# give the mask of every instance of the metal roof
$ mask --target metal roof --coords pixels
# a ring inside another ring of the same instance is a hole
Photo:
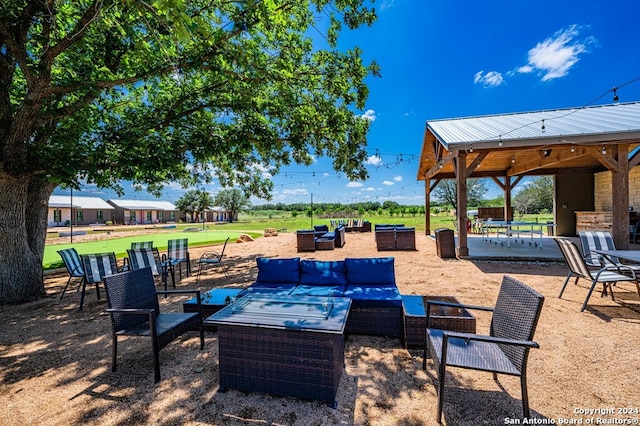
[[[128,210],[154,210],[167,211],[178,210],[171,202],[160,200],[142,200],[120,199],[110,199],[109,202],[118,207]]]
[[[112,210],[115,208],[102,199],[97,197],[73,196],[73,208],[84,209],[108,210]],[[66,208],[71,208],[71,196],[63,195],[51,195],[49,201],[49,207]]]
[[[517,113],[448,119],[426,121],[426,127],[447,150],[468,149],[471,145],[475,148],[497,147],[501,141],[502,145],[516,147],[520,146],[547,145],[573,143],[602,143],[604,135],[607,141],[638,139],[640,135],[640,102],[631,103]]]

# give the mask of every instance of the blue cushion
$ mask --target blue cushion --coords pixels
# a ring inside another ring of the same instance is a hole
[[[325,296],[342,297],[345,287],[344,285],[298,285],[290,294],[293,296]]]
[[[347,280],[349,284],[382,285],[395,285],[394,262],[394,257],[389,257],[385,258],[349,258],[345,259],[347,274]]]
[[[318,225],[314,226],[314,231],[319,232],[321,231],[328,232],[329,230],[327,225]]]
[[[402,298],[398,289],[395,285],[379,285],[375,286],[357,285],[348,285],[343,294],[344,297],[352,298],[352,307],[402,307]]]
[[[305,285],[316,285],[320,286],[333,285],[341,285],[343,286],[347,284],[345,261],[323,261],[303,260],[300,262],[301,268],[301,273],[300,284]]]
[[[300,278],[300,267],[299,262],[300,258],[257,258],[258,274],[256,281],[263,283],[298,283]]]

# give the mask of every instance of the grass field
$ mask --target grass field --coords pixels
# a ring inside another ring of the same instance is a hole
[[[50,269],[64,267],[57,250],[73,247],[81,254],[107,252],[115,252],[117,257],[121,258],[126,256],[126,251],[133,241],[152,241],[161,253],[167,249],[167,239],[189,238],[189,246],[199,246],[223,243],[228,236],[234,242],[240,234],[247,233],[254,238],[261,236],[265,228],[274,228],[281,232],[294,232],[301,229],[310,229],[315,225],[330,224],[330,219],[314,217],[312,222],[311,218],[301,215],[294,218],[287,212],[266,212],[260,215],[255,212],[251,215],[241,214],[238,222],[212,225],[205,225],[205,230],[198,232],[185,232],[186,228],[196,229],[202,226],[197,224],[181,224],[176,226],[176,232],[166,233],[156,233],[150,229],[149,234],[143,236],[139,235],[107,239],[97,241],[50,245],[45,246],[43,265],[45,269]],[[367,220],[374,224],[403,224],[408,227],[415,227],[417,232],[424,232],[425,228],[424,216],[418,215],[376,215],[369,217],[365,215],[363,219]],[[442,228],[453,229],[453,216],[447,212],[431,216],[431,230]],[[552,214],[546,215],[526,215],[516,219],[531,221],[542,221],[552,220]],[[118,228],[122,231],[127,229]]]

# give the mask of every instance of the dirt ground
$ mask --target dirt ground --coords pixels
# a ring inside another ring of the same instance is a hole
[[[345,366],[338,392],[336,410],[320,402],[230,390],[219,392],[217,358],[218,343],[216,333],[205,334],[206,349],[200,351],[196,332],[188,334],[165,347],[160,354],[162,381],[154,386],[149,339],[123,339],[119,346],[118,372],[111,372],[111,327],[104,298],[98,302],[94,288],[87,291],[84,311],[78,312],[79,296],[75,283],[61,302],[59,296],[67,278],[65,273],[46,278],[48,299],[17,306],[1,306],[0,361],[0,425],[126,425],[149,424],[172,425],[436,425],[437,379],[431,360],[423,371],[421,349],[403,350],[398,339],[364,336],[347,336],[345,351]],[[625,419],[640,419],[640,351],[640,301],[633,285],[622,284],[615,288],[616,302],[594,293],[585,313],[578,312],[588,289],[586,281],[570,282],[561,300],[557,297],[567,272],[565,264],[516,263],[441,259],[436,256],[435,241],[419,234],[416,252],[376,252],[373,233],[347,234],[344,248],[305,254],[296,253],[295,234],[282,233],[276,237],[260,238],[253,242],[228,245],[226,261],[231,270],[229,280],[215,267],[196,285],[195,274],[178,282],[179,289],[247,286],[256,278],[256,256],[300,257],[334,261],[350,257],[395,256],[396,283],[403,294],[455,295],[462,303],[493,306],[503,274],[508,274],[526,283],[547,297],[535,337],[541,348],[531,351],[528,366],[528,389],[532,415],[541,421],[532,424],[560,424],[573,419],[576,424],[616,424]],[[497,383],[489,373],[451,368],[446,381],[444,416],[447,425],[523,424],[519,379],[500,375]],[[184,297],[161,300],[162,309],[181,311]],[[487,332],[490,315],[477,312],[479,334]],[[190,249],[192,261],[198,258],[204,248]]]

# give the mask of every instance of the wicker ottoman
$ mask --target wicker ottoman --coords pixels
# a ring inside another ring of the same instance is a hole
[[[455,297],[448,296],[402,295],[405,326],[405,343],[407,347],[423,347],[425,341],[427,320],[426,317],[426,306],[428,300],[436,300],[454,303],[459,303]],[[431,311],[430,328],[442,329],[452,331],[471,333],[475,333],[476,329],[476,318],[466,309],[447,307],[432,306]]]
[[[329,238],[317,238],[315,241],[315,249],[318,250],[333,250],[335,246],[335,239]]]

